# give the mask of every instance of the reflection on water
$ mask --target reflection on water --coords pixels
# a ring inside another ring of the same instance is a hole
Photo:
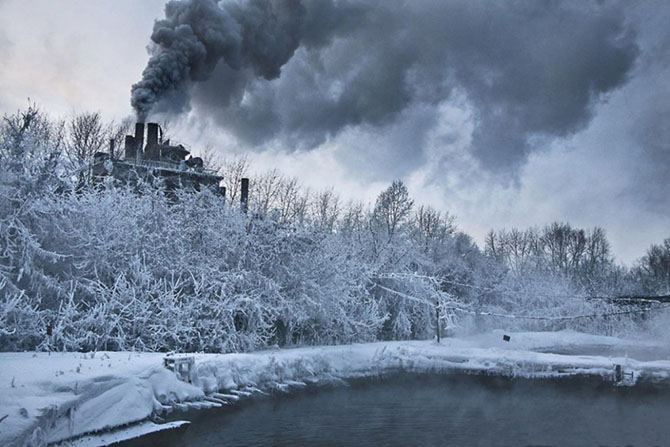
[[[295,394],[260,399],[229,409],[188,414],[193,423],[181,438],[161,439],[161,444],[177,447],[226,446],[548,446],[626,446],[669,445],[670,435],[670,390],[648,386],[618,388],[598,380],[572,379],[559,381],[531,380],[456,375],[438,376],[396,376],[380,380],[358,382],[346,387],[303,391]]]

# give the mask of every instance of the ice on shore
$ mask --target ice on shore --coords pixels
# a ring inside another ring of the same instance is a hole
[[[196,372],[193,384],[183,382],[161,365],[164,354],[125,352],[69,353],[0,353],[0,419],[0,446],[44,445],[147,420],[153,415],[187,402],[201,402],[213,393],[236,391],[235,396],[244,395],[243,388],[259,391],[281,390],[304,383],[328,383],[400,370],[415,372],[461,371],[535,378],[569,376],[578,374],[600,376],[607,380],[612,380],[615,364],[619,364],[639,378],[656,381],[670,380],[670,348],[650,341],[629,340],[571,332],[509,333],[510,341],[503,341],[503,332],[496,331],[475,336],[444,339],[439,345],[434,341],[409,341],[279,349],[241,354],[195,354]]]

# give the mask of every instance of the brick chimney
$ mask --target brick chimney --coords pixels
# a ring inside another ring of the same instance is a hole
[[[136,156],[137,160],[141,160],[143,157],[144,130],[144,123],[137,122],[135,126],[135,136],[134,140],[136,145]]]
[[[134,137],[130,135],[126,135],[125,138],[125,148],[124,146],[125,154],[125,159],[130,160],[135,160],[136,156],[136,148],[135,141]]]
[[[159,127],[157,123],[147,123],[147,148],[149,148],[158,145],[158,135]]]

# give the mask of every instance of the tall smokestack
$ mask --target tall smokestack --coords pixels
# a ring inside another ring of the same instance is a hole
[[[136,156],[138,160],[143,158],[142,155],[144,139],[144,123],[138,122],[135,126],[135,136],[136,152]]]
[[[158,135],[159,127],[157,123],[147,123],[147,149],[158,145]]]
[[[134,137],[130,135],[126,135],[125,138],[125,159],[132,160],[136,159],[136,146]]]
[[[249,179],[247,178],[242,178],[241,181],[241,210],[245,213],[247,213],[248,209],[248,205],[249,183]]]

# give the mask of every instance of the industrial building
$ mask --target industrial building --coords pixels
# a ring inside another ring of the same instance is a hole
[[[145,138],[145,123],[135,123],[135,135],[125,135],[124,158],[114,158],[112,154],[114,148],[110,148],[110,153],[99,152],[95,154],[92,169],[93,182],[98,184],[103,183],[106,178],[112,177],[121,184],[136,185],[142,182],[150,184],[161,184],[169,192],[179,188],[185,188],[199,191],[203,188],[209,188],[225,196],[225,187],[219,186],[223,178],[214,171],[204,167],[201,157],[194,157],[182,144],[172,145],[169,140],[163,141],[163,131],[157,123],[147,123],[146,128],[146,145],[144,144]]]

